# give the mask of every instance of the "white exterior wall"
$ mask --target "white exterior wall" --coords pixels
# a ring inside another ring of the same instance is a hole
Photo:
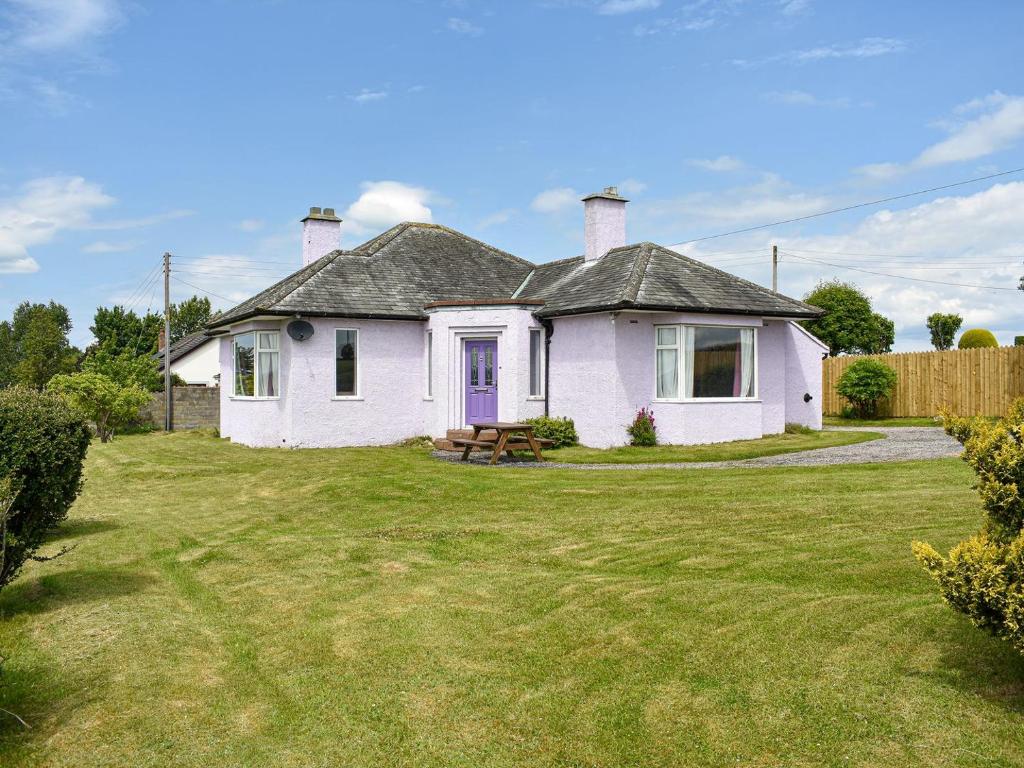
[[[220,372],[220,345],[216,339],[210,339],[184,356],[171,363],[171,373],[180,376],[188,385],[199,385],[213,387],[219,385],[216,377]]]
[[[625,429],[642,406],[653,409],[660,442],[667,444],[698,444],[750,439],[781,432],[789,421],[817,428],[821,427],[820,394],[821,368],[819,343],[791,322],[739,316],[669,313],[625,313],[556,318],[551,346],[551,415],[573,417],[582,443],[594,447],[608,447],[629,442]],[[660,401],[655,399],[655,324],[731,325],[757,328],[757,396],[749,400],[718,400]],[[815,398],[809,403],[802,402],[806,390]]]

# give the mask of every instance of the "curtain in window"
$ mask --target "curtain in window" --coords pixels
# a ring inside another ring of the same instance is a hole
[[[695,329],[692,327],[687,327],[683,329],[683,355],[684,361],[683,365],[685,373],[684,380],[684,387],[683,398],[692,398],[694,394],[693,379],[694,381],[694,333]]]
[[[259,374],[257,395],[261,397],[276,397],[279,393],[279,333],[258,333],[258,370]]]
[[[674,327],[661,327],[656,330],[656,394],[658,398],[672,399],[678,397],[679,367],[678,329]]]
[[[742,329],[740,336],[741,346],[740,350],[741,358],[741,387],[738,394],[742,397],[754,397],[754,329]]]

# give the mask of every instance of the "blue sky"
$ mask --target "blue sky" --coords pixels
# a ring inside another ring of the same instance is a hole
[[[0,0],[0,316],[25,299],[62,301],[73,311],[73,341],[85,345],[94,307],[120,301],[143,310],[161,300],[148,278],[166,249],[180,267],[175,298],[203,289],[223,308],[298,267],[300,218],[310,205],[334,206],[345,219],[343,242],[351,247],[402,219],[430,220],[448,225],[537,262],[574,255],[582,251],[582,194],[616,183],[630,198],[629,238],[670,244],[1024,166],[1024,56],[1019,41],[1024,3],[828,3],[811,0],[596,0],[300,3],[215,1],[166,3],[108,0]],[[932,311],[959,311],[969,326],[990,326],[1005,344],[1024,331],[1024,294],[1011,290],[1024,270],[1024,173],[853,212],[680,246],[681,251],[767,285],[770,244],[782,249],[780,289],[800,297],[819,279],[840,276],[860,284],[897,324],[897,349],[927,348],[924,317]]]

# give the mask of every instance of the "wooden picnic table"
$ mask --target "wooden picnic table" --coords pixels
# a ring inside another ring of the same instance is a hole
[[[493,447],[493,451],[489,464],[496,464],[504,450],[510,457],[514,456],[513,449],[531,448],[537,461],[543,461],[541,445],[552,445],[553,441],[540,439],[534,436],[532,424],[505,422],[485,422],[473,425],[473,439],[458,439],[453,442],[464,447],[461,460],[467,461],[471,452],[474,447],[481,448]],[[484,430],[496,432],[496,440],[481,440],[480,435]]]

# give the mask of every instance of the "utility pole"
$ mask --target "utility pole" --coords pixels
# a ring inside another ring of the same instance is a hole
[[[164,386],[165,408],[165,430],[169,432],[173,430],[173,395],[171,381],[171,357],[170,353],[171,341],[170,319],[171,315],[170,294],[170,263],[171,255],[168,251],[163,256],[164,296]]]
[[[772,290],[777,293],[778,290],[778,250],[777,245],[772,245]]]

